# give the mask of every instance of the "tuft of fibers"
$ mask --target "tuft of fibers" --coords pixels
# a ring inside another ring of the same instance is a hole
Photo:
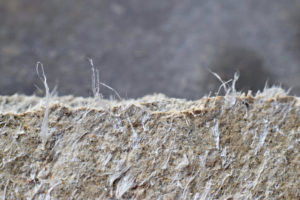
[[[45,111],[43,121],[42,120],[41,132],[42,142],[43,140],[44,144],[49,136],[48,125],[48,123],[49,107],[51,95],[50,96],[49,88],[47,83],[47,79],[44,72],[44,68],[42,63],[41,62],[37,62],[36,66],[36,70],[39,77],[43,83],[45,88]],[[41,77],[39,72],[39,68],[41,68],[42,73],[42,77]]]

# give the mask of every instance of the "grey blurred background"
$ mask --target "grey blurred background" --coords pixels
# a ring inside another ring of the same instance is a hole
[[[57,85],[59,95],[70,94],[84,96],[92,96],[91,83],[91,68],[86,58],[92,58],[96,67],[100,70],[100,79],[118,91],[125,98],[133,98],[156,92],[164,93],[169,96],[191,99],[197,99],[208,93],[217,91],[220,83],[208,70],[216,72],[225,80],[232,78],[235,71],[239,71],[240,78],[237,84],[239,90],[262,90],[267,80],[271,84],[281,85],[287,89],[292,87],[292,94],[300,95],[300,0],[185,0],[125,0],[87,0],[83,1],[67,0],[53,0],[49,1],[33,0],[0,0],[0,95],[10,95],[15,93],[32,94],[41,94],[42,85],[35,71],[35,65],[38,60],[43,63],[50,87]],[[112,92],[104,88],[101,91],[107,98]]]

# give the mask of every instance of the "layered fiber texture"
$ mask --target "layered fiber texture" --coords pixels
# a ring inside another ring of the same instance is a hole
[[[113,101],[99,99],[72,97],[53,97],[49,104],[49,115],[45,121],[45,107],[43,98],[16,95],[0,97],[0,195],[5,199],[180,199],[300,199],[300,102],[299,98],[286,95],[281,89],[272,88],[256,95],[234,93],[221,97],[205,97],[196,101],[188,101],[166,97],[162,95],[154,95],[135,100]],[[47,127],[42,126],[43,120]]]

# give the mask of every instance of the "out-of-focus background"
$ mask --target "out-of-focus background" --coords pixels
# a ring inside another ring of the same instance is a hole
[[[92,96],[91,83],[91,68],[86,58],[92,58],[96,67],[100,70],[100,80],[116,89],[125,98],[133,98],[156,92],[164,93],[169,96],[191,99],[197,99],[208,93],[217,91],[220,83],[208,70],[216,72],[225,80],[232,78],[235,71],[239,71],[240,77],[236,87],[241,90],[254,90],[263,89],[266,81],[272,84],[281,85],[287,89],[292,87],[291,94],[300,94],[300,0],[229,0],[225,1],[215,0],[153,0],[149,1],[133,0],[87,0],[83,1],[67,0],[42,1],[38,0],[0,0],[0,95],[10,95],[15,93],[32,94],[40,94],[43,87],[35,71],[35,65],[38,60],[43,63],[50,87],[57,85],[59,95],[71,94],[85,96]],[[108,98],[111,91],[103,88],[101,92]]]

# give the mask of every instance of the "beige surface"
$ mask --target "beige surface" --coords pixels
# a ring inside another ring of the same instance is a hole
[[[0,195],[5,199],[176,199],[300,199],[300,103],[299,98],[288,96],[280,89],[272,88],[254,96],[231,93],[224,97],[205,97],[197,101],[188,101],[168,98],[162,95],[147,96],[141,99],[117,102],[69,97],[56,97],[51,99],[48,127],[46,132],[41,129],[45,109],[42,98],[21,96],[0,96]]]

